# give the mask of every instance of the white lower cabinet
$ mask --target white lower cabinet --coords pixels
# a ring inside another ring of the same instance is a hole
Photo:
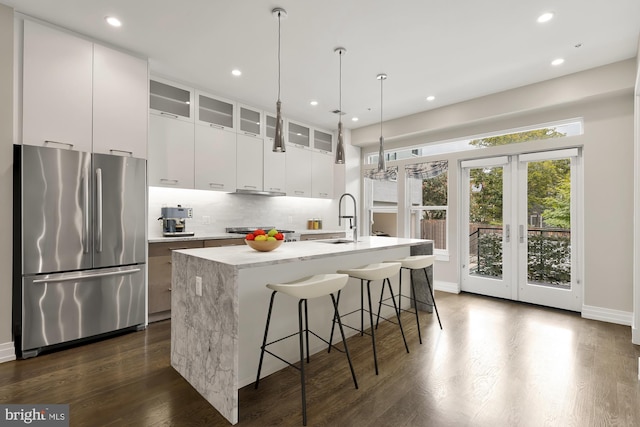
[[[333,197],[333,186],[334,166],[333,157],[331,154],[314,151],[312,153],[312,162],[311,166],[312,172],[312,197],[317,198],[327,198],[329,199]]]
[[[265,191],[278,192],[286,193],[286,153],[276,152],[272,151],[273,143],[272,139],[268,138],[264,140],[263,148],[264,152],[264,164],[263,187]]]
[[[292,145],[286,146],[286,192],[287,196],[307,197],[311,197],[312,193],[312,176],[311,172],[312,156],[312,150]]]
[[[237,179],[236,188],[240,190],[263,191],[263,172],[264,168],[263,157],[263,139],[239,133],[237,136],[237,157],[236,166],[237,164],[236,175]]]
[[[149,186],[156,186],[182,188],[194,188],[194,124],[169,117],[164,117],[153,114],[149,114],[148,178]]]
[[[195,127],[195,189],[211,190],[231,192],[236,190],[236,133],[213,127],[197,124]]]

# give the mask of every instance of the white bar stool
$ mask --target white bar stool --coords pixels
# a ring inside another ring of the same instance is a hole
[[[383,290],[386,283],[393,297],[393,293],[389,278],[399,273],[401,267],[401,263],[386,262],[366,265],[358,268],[338,270],[339,274],[346,274],[354,278],[360,279],[361,287],[360,285],[361,308],[343,315],[343,317],[360,311],[360,328],[358,329],[345,324],[344,326],[359,331],[361,336],[364,334],[364,312],[368,311],[370,319],[371,333],[375,371],[378,376],[378,368],[376,347],[371,297],[370,285],[372,281],[382,280]],[[398,309],[395,310],[407,353],[410,352],[406,341]],[[368,310],[364,309],[364,281],[367,280]],[[337,317],[337,313],[331,329],[330,343],[332,342],[335,324]],[[337,299],[339,303],[340,292],[338,292]],[[393,300],[395,307],[395,297]],[[329,346],[329,351],[331,350],[331,346]]]
[[[436,255],[416,255],[389,261],[391,263],[401,263],[401,270],[405,269],[409,270],[411,282],[411,298],[402,294],[402,274],[400,274],[397,311],[402,311],[413,312],[410,310],[402,309],[401,298],[403,297],[412,299],[415,313],[420,345],[422,343],[421,334],[417,304],[420,303],[433,306],[436,313],[440,328],[442,330],[442,325],[435,301],[434,293],[426,269],[434,264]],[[432,303],[417,300],[416,295],[413,274],[414,270],[423,270],[426,278],[429,291],[432,299]],[[381,292],[377,316],[376,327],[380,318],[380,311],[381,307],[387,299],[383,299],[384,287]],[[395,308],[395,300],[394,305]]]
[[[321,274],[291,282],[279,284],[266,284],[267,288],[272,290],[268,312],[255,385],[256,390],[258,387],[263,360],[265,352],[301,371],[301,383],[302,405],[303,425],[307,425],[306,406],[306,395],[304,361],[304,347],[303,332],[306,339],[306,359],[309,364],[309,332],[331,346],[329,342],[308,329],[308,320],[307,299],[330,295],[334,309],[334,318],[337,317],[344,348],[349,364],[355,387],[358,390],[358,385],[348,349],[345,336],[338,309],[338,305],[333,293],[338,292],[345,286],[348,280],[348,274]],[[268,332],[275,295],[279,292],[298,299],[298,319],[299,331],[290,335],[267,343]],[[299,368],[266,349],[270,345],[299,334],[300,364]],[[303,321],[302,307],[304,303],[304,326]]]

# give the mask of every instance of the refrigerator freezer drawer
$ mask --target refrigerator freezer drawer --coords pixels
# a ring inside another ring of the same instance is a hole
[[[101,334],[145,323],[145,264],[132,266],[89,270],[78,272],[23,277],[23,288],[22,309],[22,352]]]

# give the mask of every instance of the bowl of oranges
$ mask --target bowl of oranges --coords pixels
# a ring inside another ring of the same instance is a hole
[[[272,229],[268,231],[261,229],[255,229],[252,233],[248,233],[245,238],[245,243],[253,249],[257,251],[268,252],[277,248],[284,242],[284,235],[276,229]]]

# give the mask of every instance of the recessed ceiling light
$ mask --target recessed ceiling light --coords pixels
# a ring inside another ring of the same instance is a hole
[[[237,69],[233,69],[231,73],[232,73],[233,76],[241,76],[242,74],[241,70]]]
[[[432,96],[429,96],[425,99],[430,102],[434,100],[435,100],[435,96],[431,95]]]
[[[112,16],[109,16],[105,17],[105,19],[108,24],[114,27],[119,27],[123,24],[121,22],[118,18]]]
[[[551,12],[548,12],[544,13],[537,18],[537,22],[540,23],[544,23],[550,21],[554,16],[555,15]]]
[[[310,105],[312,106],[316,106],[318,105],[318,101],[314,100],[312,100],[311,102],[310,100]]]
[[[551,65],[556,66],[558,66],[564,63],[564,59],[562,58],[557,58],[551,62]]]
[[[358,117],[354,117],[351,119],[353,122],[357,122],[359,120]]]

